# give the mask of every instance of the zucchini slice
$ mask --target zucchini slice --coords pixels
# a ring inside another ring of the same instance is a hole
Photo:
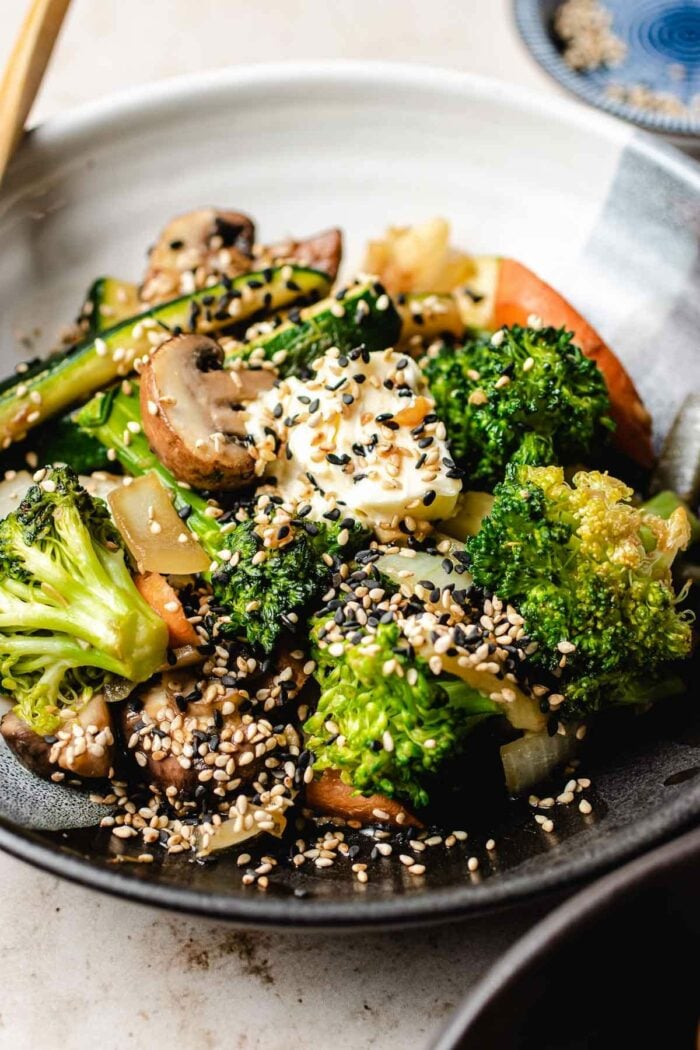
[[[306,308],[288,313],[286,321],[269,332],[258,335],[250,341],[227,348],[227,359],[239,358],[248,359],[262,358],[273,361],[282,377],[303,372],[309,368],[314,360],[334,346],[344,353],[363,344],[369,351],[382,350],[395,345],[400,335],[401,321],[393,302],[379,282],[372,280],[355,284],[331,297]]]
[[[140,300],[137,285],[114,277],[100,277],[92,284],[85,301],[79,320],[86,324],[86,334],[93,337],[103,331],[110,328],[142,311],[144,307]]]
[[[85,399],[97,390],[130,373],[137,358],[147,355],[165,334],[184,331],[212,333],[222,330],[236,321],[251,318],[263,310],[279,309],[303,298],[327,294],[330,283],[328,276],[312,269],[287,266],[248,274],[154,307],[70,348],[15,376],[0,392],[0,447],[6,448],[39,424]]]
[[[465,333],[465,326],[457,299],[454,294],[423,293],[421,294],[402,294],[396,297],[397,309],[401,318],[401,343],[407,345],[417,338],[422,344],[447,335],[462,338]]]

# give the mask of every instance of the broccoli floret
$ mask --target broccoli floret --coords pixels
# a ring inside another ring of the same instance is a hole
[[[610,705],[649,700],[668,691],[665,673],[668,662],[687,656],[691,643],[690,613],[679,612],[669,569],[676,553],[688,543],[689,528],[684,509],[678,508],[666,521],[630,504],[631,491],[624,483],[605,474],[579,472],[568,486],[561,468],[510,465],[504,482],[496,487],[494,506],[477,535],[466,542],[475,584],[513,604],[525,620],[526,632],[538,645],[530,660],[559,676],[557,690],[567,697],[561,713],[576,718]]]
[[[414,658],[396,623],[377,625],[376,632],[355,644],[345,643],[342,655],[318,645],[329,618],[321,616],[314,620],[312,629],[313,655],[317,665],[315,676],[321,689],[317,709],[304,725],[308,748],[315,754],[314,769],[319,772],[329,768],[339,770],[343,780],[365,795],[376,793],[407,799],[415,806],[426,806],[428,799],[424,779],[439,768],[447,756],[458,753],[469,731],[485,717],[501,713],[496,703],[463,682],[448,675],[434,676],[425,663]],[[387,661],[392,661],[392,671],[387,670]]]
[[[549,328],[535,329],[515,326],[501,329],[492,339],[480,338],[457,348],[444,346],[421,362],[440,418],[445,424],[453,457],[464,470],[471,487],[491,488],[503,478],[506,464],[511,460],[532,465],[570,464],[582,461],[608,439],[614,425],[609,415],[610,402],[602,372],[572,342],[571,332]]]
[[[69,468],[49,468],[41,482],[32,486],[17,509],[0,523],[0,676],[2,688],[15,698],[17,714],[38,733],[50,733],[59,722],[60,708],[77,709],[116,675],[137,682],[147,680],[166,659],[167,627],[139,595],[125,562],[125,554],[104,502],[89,495]]]
[[[347,531],[349,537],[343,545],[337,541],[342,529],[335,523],[300,526],[285,526],[286,534],[280,546],[265,547],[258,527],[252,519],[239,524],[230,532],[222,536],[218,548],[209,552],[220,557],[222,550],[230,553],[211,577],[214,596],[230,620],[226,630],[246,637],[251,644],[258,644],[266,652],[270,652],[284,628],[294,629],[299,616],[331,582],[331,571],[322,555],[350,557],[367,534],[359,525]]]
[[[209,513],[208,503],[200,494],[178,483],[174,476],[158,461],[142,432],[133,433],[129,424],[141,422],[138,383],[132,382],[129,394],[118,388],[92,399],[78,414],[78,423],[104,445],[113,450],[122,466],[136,476],[153,470],[173,497],[174,504],[213,561],[220,562],[220,567],[210,576],[215,599],[222,613],[230,617],[229,630],[242,635],[268,653],[285,627],[293,627],[295,619],[330,584],[331,568],[325,559],[350,558],[370,535],[358,522],[291,523],[278,546],[265,547],[261,536],[251,520],[223,528]],[[130,438],[128,444],[123,440],[126,432]]]

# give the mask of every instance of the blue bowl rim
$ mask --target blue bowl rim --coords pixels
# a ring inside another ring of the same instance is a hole
[[[636,107],[607,98],[581,74],[568,67],[552,41],[543,20],[539,0],[513,0],[516,23],[522,39],[533,56],[545,71],[556,81],[594,107],[648,130],[690,138],[700,138],[700,119],[694,120],[657,113],[646,112]]]

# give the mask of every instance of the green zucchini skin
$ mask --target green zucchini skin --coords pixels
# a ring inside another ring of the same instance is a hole
[[[55,463],[65,463],[79,474],[89,474],[96,470],[121,471],[120,464],[111,462],[108,458],[106,449],[96,438],[77,426],[70,414],[39,424],[24,441],[12,443],[9,448],[0,453],[0,473],[27,468],[33,469]],[[136,285],[113,277],[100,277],[91,285],[78,321],[85,331],[85,337],[92,337],[139,312],[141,306]],[[33,374],[47,364],[39,359],[34,365]],[[13,385],[14,377],[10,377],[10,381],[3,384],[3,389]]]
[[[281,376],[306,373],[316,358],[332,347],[337,347],[343,353],[362,345],[372,352],[395,345],[400,337],[401,319],[392,301],[378,281],[366,281],[351,286],[336,295],[297,312],[291,311],[287,320],[272,330],[227,350],[227,359],[240,358],[247,360],[262,358],[272,361]]]
[[[396,299],[397,308],[402,320],[401,341],[405,345],[416,339],[427,342],[445,336],[449,336],[459,339],[464,337],[466,328],[461,316],[456,295],[447,293],[412,293],[399,295]]]
[[[68,409],[133,370],[136,359],[148,355],[162,333],[192,332],[217,333],[235,321],[253,317],[261,311],[281,309],[302,298],[327,294],[330,284],[328,276],[312,269],[297,267],[279,267],[242,275],[234,279],[154,307],[68,349],[47,359],[42,366],[12,377],[12,383],[0,392],[0,447],[5,448],[42,422]]]
[[[138,314],[143,308],[139,298],[138,285],[114,277],[106,276],[95,280],[89,290],[78,322],[85,325],[86,336],[93,337],[125,320]]]

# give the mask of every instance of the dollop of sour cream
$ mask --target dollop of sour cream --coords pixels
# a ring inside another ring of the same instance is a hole
[[[247,406],[245,424],[259,476],[273,476],[284,500],[310,506],[309,517],[319,519],[336,505],[370,526],[393,527],[407,517],[427,521],[451,517],[462,485],[448,450],[444,424],[438,420],[421,371],[409,356],[393,349],[372,353],[357,349],[346,355],[333,348],[314,362],[312,379],[304,380],[288,376]]]

